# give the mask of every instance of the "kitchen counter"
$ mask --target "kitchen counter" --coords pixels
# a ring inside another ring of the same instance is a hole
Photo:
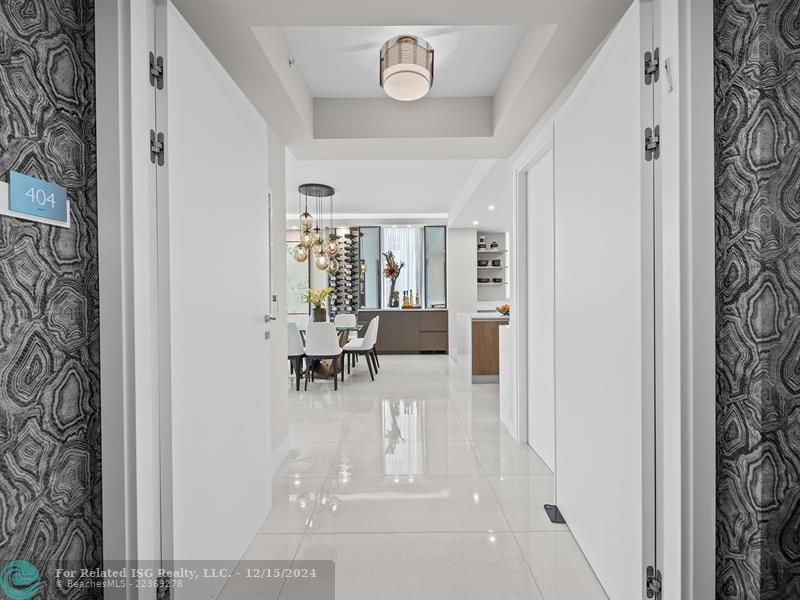
[[[499,327],[509,323],[509,317],[495,312],[476,312],[474,313],[458,313],[457,318],[457,355],[454,360],[462,369],[462,373],[467,381],[473,383],[494,383],[499,381]]]

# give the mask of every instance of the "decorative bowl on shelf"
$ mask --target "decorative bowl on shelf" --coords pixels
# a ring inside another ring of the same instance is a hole
[[[494,279],[493,277],[493,282],[496,283],[503,283],[503,279],[501,278],[495,277]]]
[[[494,250],[499,248],[499,245],[497,241],[492,241],[490,245],[490,249]]]
[[[487,278],[478,278],[477,282],[480,283],[489,283],[491,279]]]
[[[497,312],[502,315],[507,316],[510,314],[510,307],[508,304],[504,304],[496,307]]]
[[[487,260],[479,260],[478,262],[478,266],[480,267],[484,267],[488,266],[489,261]]]
[[[492,266],[496,267],[500,267],[501,265],[501,259],[495,259],[493,260],[492,261]]]

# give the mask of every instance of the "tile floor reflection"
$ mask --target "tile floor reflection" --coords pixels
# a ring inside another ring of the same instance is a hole
[[[499,421],[497,385],[466,385],[447,356],[381,356],[381,369],[373,384],[362,361],[336,393],[329,382],[310,383],[308,392],[296,392],[289,382],[290,453],[273,480],[273,508],[248,551],[245,559],[319,559],[336,561],[336,600],[495,599],[608,600],[567,527],[550,523],[541,506],[553,500],[553,477],[545,464],[529,447],[516,445]]]

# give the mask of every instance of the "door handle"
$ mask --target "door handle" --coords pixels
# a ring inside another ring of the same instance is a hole
[[[277,319],[277,318],[270,315],[265,315],[265,323],[268,323],[272,321],[276,321]]]

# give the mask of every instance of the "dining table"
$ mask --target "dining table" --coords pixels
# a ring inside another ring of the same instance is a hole
[[[348,341],[352,332],[358,333],[369,322],[364,321],[352,326],[336,326],[336,330],[339,335],[339,344],[342,348]],[[326,378],[331,377],[332,371],[332,360],[319,360],[314,371],[316,375]],[[307,326],[298,328],[304,345],[306,344],[306,338]]]
[[[368,324],[366,321],[361,322],[353,326],[336,326],[336,330],[339,335],[339,344],[343,347],[349,340],[351,333],[358,333],[362,328]],[[304,346],[306,342],[306,333],[307,327],[301,327],[299,329]]]

